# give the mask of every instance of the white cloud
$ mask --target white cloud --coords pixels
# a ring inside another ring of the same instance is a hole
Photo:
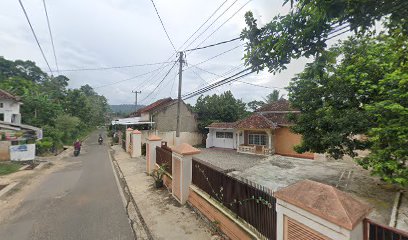
[[[115,66],[165,61],[174,52],[162,28],[150,1],[112,0],[77,0],[63,1],[47,1],[48,7],[60,69]],[[35,61],[43,70],[47,70],[18,2],[14,0],[3,0],[0,10],[0,54],[8,59],[27,59]],[[156,0],[155,2],[167,30],[175,45],[179,47],[211,14],[223,1],[207,0],[194,1],[182,0]],[[240,12],[201,45],[205,45],[237,37],[245,26],[244,16],[245,12],[251,10],[259,20],[260,25],[267,23],[275,14],[288,12],[288,6],[282,7],[282,0],[254,0],[244,7]],[[170,65],[154,78],[149,75],[106,87],[96,88],[97,92],[106,96],[111,104],[133,103],[134,95],[130,92],[139,86],[143,91],[139,98],[144,99],[163,77],[170,67]],[[65,75],[71,79],[69,87],[78,87],[84,84],[89,84],[94,87],[112,83],[153,70],[159,66],[148,66],[123,69],[100,71],[65,72]],[[52,68],[55,68],[44,12],[41,0],[23,0],[37,34]],[[292,77],[303,69],[305,58],[290,64],[287,70],[275,75],[265,72],[247,77],[245,81],[272,87],[285,88]],[[206,70],[220,74],[242,63],[243,48],[240,48],[199,66]],[[272,90],[239,83],[220,87],[218,91],[232,90],[235,96],[247,101],[261,98]],[[189,54],[187,58],[188,64],[195,64],[240,44],[235,42]],[[179,66],[176,66],[153,97],[158,98],[170,96],[175,97],[178,79],[174,77]],[[204,82],[191,70],[183,72],[183,93],[194,90]],[[204,39],[244,4],[247,0],[240,0],[190,47],[194,47]],[[213,75],[194,69],[208,83],[217,78]],[[233,1],[229,0],[215,16],[219,16]],[[153,98],[147,98],[144,103],[152,102]],[[170,60],[177,60],[174,55]],[[214,90],[210,94],[218,92]]]

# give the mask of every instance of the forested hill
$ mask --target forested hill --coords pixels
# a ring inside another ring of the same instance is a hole
[[[110,108],[113,113],[116,113],[120,115],[126,115],[130,114],[130,113],[135,111],[135,109],[136,109],[134,104],[121,104],[119,105],[110,105]],[[137,110],[145,106],[143,105],[137,105]]]

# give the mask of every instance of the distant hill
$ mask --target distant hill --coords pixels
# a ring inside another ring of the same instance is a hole
[[[129,114],[135,111],[136,109],[134,104],[121,104],[119,105],[110,105],[111,110],[112,112],[117,114],[121,116],[124,116]],[[143,105],[139,105],[138,104],[137,109],[139,109],[145,106]]]

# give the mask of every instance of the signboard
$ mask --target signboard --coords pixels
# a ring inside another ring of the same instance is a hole
[[[35,144],[26,144],[22,145],[13,145],[9,147],[10,153],[10,160],[13,161],[21,161],[34,160],[35,158]]]

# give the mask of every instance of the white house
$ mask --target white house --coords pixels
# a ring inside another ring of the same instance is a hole
[[[9,93],[1,89],[0,90],[0,121],[11,123],[21,124],[21,121],[20,106],[22,103],[20,102],[20,98]]]

